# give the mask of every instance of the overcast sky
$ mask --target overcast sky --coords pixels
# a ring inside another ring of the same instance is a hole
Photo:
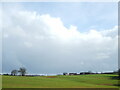
[[[19,67],[25,67],[29,73],[36,74],[44,73],[44,74],[68,72],[94,71],[112,71],[117,70],[118,66],[118,51],[117,53],[118,47],[118,22],[117,24],[118,18],[118,8],[117,3],[93,3],[89,2],[85,3],[64,3],[66,2],[60,3],[44,3],[42,2],[32,3],[3,3],[2,21],[3,37],[3,73],[10,73],[14,69],[19,69]]]

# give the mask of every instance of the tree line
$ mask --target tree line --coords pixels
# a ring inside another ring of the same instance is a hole
[[[24,75],[28,72],[26,72],[26,68],[22,67],[20,68],[19,69],[19,70],[14,69],[14,70],[11,71],[11,75],[16,76],[18,73],[22,76],[26,76]]]
[[[14,70],[11,71],[11,75],[14,76],[16,76],[19,72],[19,75],[24,76],[25,76],[26,72],[27,74],[26,70],[27,72],[26,68],[22,67],[20,68],[19,69],[19,70],[14,69]],[[118,78],[120,79],[120,69],[119,69],[116,71],[111,72],[101,73],[102,74],[118,74]],[[99,74],[97,73],[93,73],[89,71],[87,72],[83,72],[79,74],[80,75],[81,74]],[[71,75],[78,75],[77,73],[69,73]],[[65,72],[64,71],[63,75],[67,75],[69,74]]]

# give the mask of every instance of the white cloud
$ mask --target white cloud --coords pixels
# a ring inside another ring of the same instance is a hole
[[[4,43],[3,51],[4,55],[3,66],[5,67],[2,69],[7,71],[9,67],[14,68],[16,68],[13,65],[17,63],[17,67],[20,67],[23,63],[23,66],[26,66],[30,72],[49,73],[55,73],[67,71],[68,72],[78,72],[86,70],[100,71],[105,70],[113,70],[117,69],[117,51],[118,47],[117,42],[118,44],[117,37],[118,37],[117,32],[117,26],[116,26],[109,30],[104,30],[100,31],[94,30],[90,30],[87,32],[82,32],[78,30],[76,26],[71,25],[69,28],[65,27],[63,23],[59,17],[52,17],[48,14],[40,15],[39,14],[35,12],[25,11],[15,11],[15,12],[8,15],[7,11],[4,11],[3,15],[4,15],[3,19],[4,23],[3,27],[4,31],[4,37],[3,39]],[[9,53],[14,52],[13,55]],[[8,63],[9,60],[12,63]]]

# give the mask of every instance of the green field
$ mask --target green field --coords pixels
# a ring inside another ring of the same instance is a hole
[[[65,76],[37,76],[33,77],[21,76],[2,76],[2,87],[5,88],[118,88],[118,80],[116,79],[117,75],[103,74],[98,74],[94,75],[81,75]]]

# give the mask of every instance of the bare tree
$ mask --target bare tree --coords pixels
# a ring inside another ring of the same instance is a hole
[[[22,75],[20,76],[25,76],[26,72],[26,68],[22,67],[21,67],[18,72]]]
[[[11,75],[15,75],[13,76],[17,75],[18,71],[19,70],[12,70],[11,73]]]

